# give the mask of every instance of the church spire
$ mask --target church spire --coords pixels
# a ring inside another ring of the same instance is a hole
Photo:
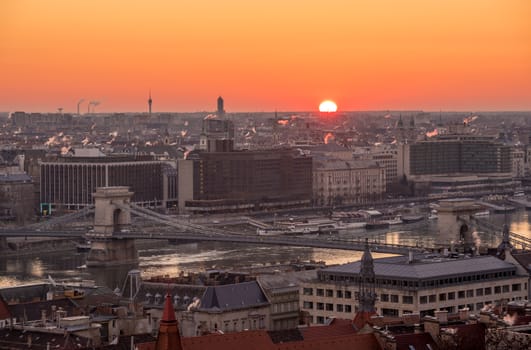
[[[159,331],[156,342],[155,350],[182,350],[181,337],[180,338],[178,323],[175,317],[175,313],[172,302],[171,297],[168,292],[166,295],[163,313],[160,323]]]
[[[373,259],[369,247],[368,238],[366,238],[365,249],[361,261],[360,271],[359,278],[359,292],[358,296],[359,306],[359,312],[375,313],[375,308],[376,296],[374,282],[375,284],[375,276]]]

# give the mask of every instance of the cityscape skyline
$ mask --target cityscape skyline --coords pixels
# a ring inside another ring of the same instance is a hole
[[[228,101],[227,110],[233,112],[268,111],[317,111],[320,102],[329,99],[337,103],[339,111],[382,110],[469,111],[531,110],[531,47],[530,4],[526,1],[448,1],[436,4],[417,0],[397,3],[387,0],[374,2],[308,1],[303,3],[274,1],[263,4],[234,0],[221,3],[213,1],[185,2],[156,1],[152,2],[95,1],[84,3],[56,0],[44,2],[3,1],[0,19],[0,65],[4,84],[0,88],[0,111],[50,112],[58,110],[75,113],[79,99],[98,102],[95,112],[148,111],[148,93],[153,95],[153,112],[192,112],[213,110],[212,97],[221,95]]]

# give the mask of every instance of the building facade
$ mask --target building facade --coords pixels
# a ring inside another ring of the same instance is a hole
[[[385,173],[386,183],[388,185],[395,183],[399,181],[398,174],[398,161],[397,150],[395,147],[387,146],[385,147],[365,147],[357,149],[354,153],[353,156],[355,160],[370,160],[374,161],[379,165],[385,169]]]
[[[134,203],[158,206],[165,206],[177,199],[177,176],[174,169],[166,169],[171,166],[166,162],[150,160],[150,157],[123,156],[106,156],[102,157],[64,157],[55,162],[41,162],[40,181],[40,202],[48,205],[52,208],[75,209],[93,205],[93,200],[92,196],[97,187],[118,186],[128,186],[134,194],[132,199]]]
[[[385,169],[373,161],[355,161],[329,160],[314,161],[313,190],[313,199],[315,204],[319,206],[325,206],[359,203],[365,203],[381,199],[386,190],[386,184]]]
[[[467,308],[471,311],[480,311],[485,305],[500,303],[513,300],[526,300],[528,295],[528,276],[517,273],[517,266],[492,256],[465,257],[433,256],[427,255],[413,258],[401,256],[374,260],[376,303],[376,312],[383,316],[400,316],[411,313],[418,313],[422,316],[427,315],[434,315],[435,311],[444,310],[454,314],[460,309]],[[359,288],[360,261],[353,263],[332,267],[317,271],[316,278],[300,282],[300,306],[302,311],[308,312],[313,323],[323,323],[330,318],[353,318],[357,310],[357,295]]]
[[[274,207],[291,206],[302,206],[310,204],[312,195],[312,158],[301,154],[294,150],[288,149],[280,150],[217,152],[199,152],[189,155],[187,160],[179,161],[179,187],[184,189],[180,192],[179,205],[180,209],[198,212],[265,209]]]
[[[432,140],[422,141],[406,145],[401,149],[408,155],[401,155],[408,160],[403,170],[406,176],[453,174],[466,173],[464,174],[505,173],[510,174],[512,170],[511,153],[511,147],[496,141],[492,137],[463,134],[452,134],[448,135],[440,135]]]

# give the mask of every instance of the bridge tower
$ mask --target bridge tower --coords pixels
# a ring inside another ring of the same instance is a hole
[[[472,230],[471,215],[482,210],[481,206],[477,205],[473,199],[465,198],[460,199],[439,200],[438,217],[438,244],[445,248],[458,248],[465,252],[477,252],[478,247]]]
[[[86,235],[91,242],[91,249],[87,258],[87,266],[92,267],[99,267],[137,263],[138,257],[134,239],[129,239],[117,238],[113,233],[122,232],[130,226],[131,222],[131,215],[129,210],[130,202],[133,193],[129,191],[128,187],[120,186],[115,187],[98,187],[93,195],[95,202],[94,225],[94,229]]]

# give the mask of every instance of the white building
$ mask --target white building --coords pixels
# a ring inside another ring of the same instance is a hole
[[[422,255],[414,258],[399,256],[374,260],[376,303],[376,313],[385,316],[400,316],[411,313],[418,313],[422,316],[432,315],[439,310],[445,310],[451,313],[457,313],[459,309],[467,308],[472,312],[481,310],[485,305],[505,302],[513,300],[526,300],[528,296],[528,287],[529,275],[517,269],[516,265],[491,256],[468,257],[461,255]],[[318,270],[315,278],[300,282],[300,309],[309,313],[310,319],[313,323],[322,323],[333,317],[345,319],[354,318],[358,303],[356,299],[359,287],[358,283],[361,261]]]

